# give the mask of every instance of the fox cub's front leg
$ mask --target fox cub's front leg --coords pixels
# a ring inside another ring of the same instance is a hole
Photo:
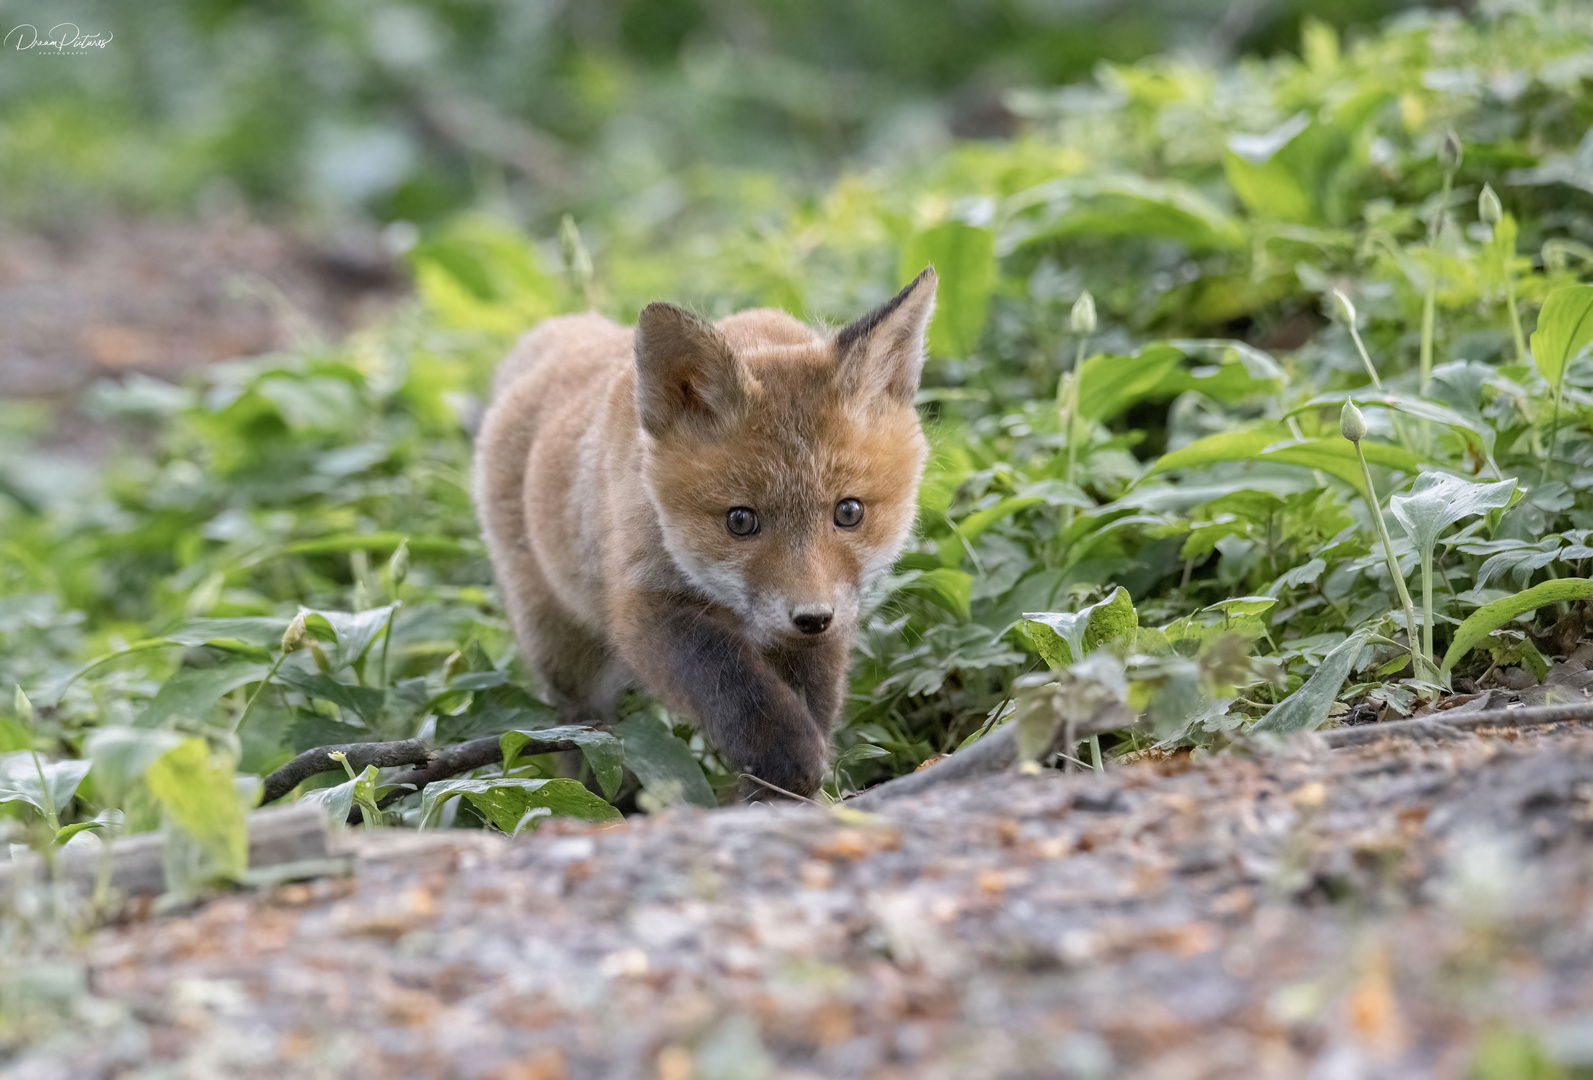
[[[621,653],[646,684],[670,704],[697,717],[707,735],[732,768],[799,795],[810,795],[822,784],[827,769],[830,729],[840,703],[835,689],[847,659],[844,649],[827,663],[811,660],[798,668],[782,663],[778,666],[747,640],[734,615],[722,608],[680,598],[658,597],[647,605],[653,615],[621,636]],[[747,798],[768,797],[768,789],[752,781],[743,781],[740,792]],[[810,679],[811,687],[787,681],[792,677],[812,676],[814,666],[832,669]]]

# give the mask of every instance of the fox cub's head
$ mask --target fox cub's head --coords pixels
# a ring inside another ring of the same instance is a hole
[[[912,401],[919,383],[937,278],[928,268],[895,298],[827,339],[781,312],[752,310],[712,325],[673,305],[654,303],[641,312],[636,333],[637,404],[646,444],[646,477],[670,556],[697,588],[746,619],[754,638],[764,645],[817,639],[854,629],[866,589],[894,562],[910,532],[927,445]]]

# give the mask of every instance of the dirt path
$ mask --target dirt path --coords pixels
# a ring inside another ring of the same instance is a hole
[[[0,399],[67,399],[95,378],[138,372],[170,378],[195,365],[284,348],[316,335],[334,341],[356,326],[366,324],[407,291],[399,266],[370,231],[314,239],[249,219],[227,216],[200,222],[100,219],[57,235],[0,231]]]
[[[1145,765],[1096,776],[995,777],[891,804],[887,817],[858,819],[798,805],[674,813],[602,831],[566,826],[514,843],[480,833],[353,835],[363,861],[357,875],[218,900],[183,916],[101,930],[43,967],[11,961],[9,1078],[163,1076],[730,1080],[812,1077],[1464,1077],[1476,1056],[1518,1053],[1525,1033],[1572,1059],[1593,1035],[1593,729],[1565,727],[1425,744],[1393,743],[1259,760],[1229,756],[1174,774]],[[30,969],[90,990],[64,1017],[40,1006],[21,1024],[16,990]]]

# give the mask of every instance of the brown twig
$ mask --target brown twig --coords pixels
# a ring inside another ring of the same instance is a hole
[[[1593,700],[1531,707],[1490,709],[1456,715],[1446,715],[1442,712],[1404,720],[1335,729],[1320,733],[1322,739],[1331,748],[1369,744],[1388,738],[1444,737],[1480,728],[1493,727],[1520,728],[1564,722],[1593,720]]]
[[[820,803],[813,799],[799,795],[750,773],[744,772],[740,774],[742,779],[751,781],[767,789],[789,798],[822,808],[824,804]]]
[[[500,736],[489,736],[440,748],[433,748],[418,739],[379,743],[359,743],[324,746],[305,751],[265,778],[261,802],[269,803],[284,796],[305,779],[322,772],[343,770],[343,765],[328,755],[338,752],[345,754],[349,765],[356,773],[372,765],[379,767],[415,766],[414,771],[396,776],[397,783],[410,785],[389,793],[379,804],[382,808],[431,783],[502,759]],[[577,744],[568,740],[529,740],[520,752],[527,756],[578,749]]]
[[[262,804],[269,804],[284,796],[309,777],[328,771],[342,771],[343,765],[328,755],[339,752],[346,755],[349,766],[358,772],[370,765],[385,767],[419,764],[427,761],[432,751],[421,739],[411,739],[392,742],[339,744],[317,747],[303,752],[267,776],[263,782]]]

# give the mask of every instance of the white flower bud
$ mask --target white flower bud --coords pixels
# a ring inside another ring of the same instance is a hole
[[[1072,307],[1070,315],[1070,328],[1075,335],[1089,335],[1095,332],[1098,324],[1095,303],[1090,292],[1084,291]]]
[[[388,568],[391,585],[395,590],[401,586],[407,578],[410,565],[410,555],[406,536],[400,543],[391,557]]]
[[[1348,296],[1341,290],[1335,289],[1332,294],[1336,302],[1337,307],[1341,316],[1347,324],[1353,326],[1357,325],[1357,310]]]
[[[33,705],[20,686],[17,684],[14,699],[14,710],[18,718],[24,723],[32,724],[35,714]]]
[[[1497,224],[1501,220],[1503,213],[1501,201],[1491,186],[1485,183],[1478,200],[1478,209],[1479,219],[1485,224],[1492,226]]]
[[[1460,138],[1452,128],[1446,135],[1439,153],[1439,162],[1446,172],[1453,173],[1459,170],[1463,160],[1463,148]]]
[[[1341,432],[1345,438],[1354,443],[1359,443],[1365,436],[1367,432],[1367,425],[1362,413],[1351,400],[1346,399],[1341,414]]]
[[[293,653],[303,646],[306,635],[305,615],[301,612],[290,623],[286,629],[281,641],[281,650],[284,655]]]

